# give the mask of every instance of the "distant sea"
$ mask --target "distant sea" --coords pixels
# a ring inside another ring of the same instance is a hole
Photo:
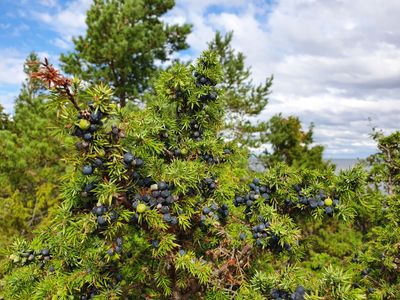
[[[330,159],[331,162],[336,165],[336,173],[339,173],[340,170],[343,170],[348,169],[354,166],[360,160],[358,159]],[[259,172],[263,172],[264,171],[264,167],[262,165],[255,156],[250,156],[250,167],[255,171]]]
[[[337,169],[346,169],[350,168],[356,164],[359,160],[357,159],[331,159],[332,163],[334,163],[336,165]]]
[[[359,162],[359,159],[331,159],[330,161],[334,164],[336,165],[336,172],[338,172],[341,170],[348,169],[352,167]]]

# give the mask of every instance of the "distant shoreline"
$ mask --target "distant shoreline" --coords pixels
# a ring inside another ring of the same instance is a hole
[[[336,167],[335,172],[338,173],[342,170],[350,169],[351,168],[359,162],[363,160],[364,159],[356,158],[352,158],[346,159],[340,158],[342,159],[324,159],[324,161],[329,161],[336,165]],[[258,172],[264,172],[265,169],[261,162],[253,155],[252,154],[249,158],[249,165],[252,170]]]
[[[352,167],[360,161],[362,160],[357,158],[353,158],[351,159],[326,159],[326,161],[330,161],[334,164],[336,165],[336,171],[338,171],[351,168]]]

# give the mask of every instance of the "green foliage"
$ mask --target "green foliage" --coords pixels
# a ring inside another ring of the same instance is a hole
[[[4,112],[4,107],[0,105],[0,130],[4,130],[4,129],[8,128],[10,121],[9,116],[8,114]]]
[[[400,140],[400,135],[398,131],[386,136],[376,131],[373,136],[378,143],[378,152],[367,159],[370,164],[369,173],[370,184],[368,193],[369,201],[372,204],[368,212],[368,219],[364,214],[361,229],[365,232],[364,239],[364,244],[359,249],[356,256],[356,260],[358,269],[361,273],[360,280],[361,284],[368,286],[372,289],[370,293],[371,299],[398,299],[400,295],[400,232],[399,228],[400,212],[400,199],[398,186],[399,154],[398,147]]]
[[[230,47],[232,33],[222,37],[219,33],[194,65],[174,64],[152,81],[157,71],[155,60],[166,61],[171,53],[186,47],[185,38],[191,28],[187,26],[167,26],[159,18],[175,5],[173,1],[95,1],[88,13],[88,30],[86,36],[75,40],[76,51],[62,58],[65,70],[75,73],[88,82],[65,78],[46,62],[41,65],[31,62],[38,59],[34,52],[28,57],[24,72],[31,75],[24,83],[16,102],[15,115],[11,118],[0,109],[0,256],[0,299],[17,299],[319,299],[400,299],[400,281],[399,276],[400,260],[399,131],[387,136],[375,132],[379,152],[369,158],[370,168],[367,173],[362,165],[335,175],[333,167],[322,160],[323,146],[313,146],[313,124],[304,132],[298,117],[277,115],[268,122],[250,123],[249,118],[260,114],[267,104],[272,77],[257,86],[250,81],[251,70],[245,67],[245,57]],[[266,141],[272,145],[273,153],[262,156],[268,169],[256,174],[247,169],[249,148],[262,146]],[[126,100],[139,98],[147,107],[124,106]]]
[[[359,201],[365,182],[360,170],[335,175],[332,169],[310,170],[278,164],[256,178],[247,168],[247,151],[233,142],[226,142],[218,137],[224,128],[223,99],[218,84],[223,72],[214,52],[205,52],[193,66],[175,65],[161,74],[147,107],[143,109],[121,108],[113,103],[112,90],[103,85],[96,85],[86,88],[77,80],[69,80],[55,73],[51,66],[44,64],[36,76],[52,83],[53,90],[49,98],[51,108],[57,108],[56,133],[64,138],[68,149],[76,148],[64,157],[68,165],[63,181],[62,194],[63,202],[49,225],[39,230],[31,243],[21,240],[3,250],[1,294],[5,299],[29,299],[95,297],[102,299],[134,298],[179,299],[193,298],[218,299],[271,299],[277,292],[304,300],[305,294],[318,295],[319,299],[357,299],[361,291],[350,286],[347,274],[325,270],[318,280],[308,281],[314,275],[313,270],[299,268],[299,262],[307,260],[306,253],[311,253],[312,243],[307,243],[309,224],[322,221],[327,227],[355,217],[354,207]],[[330,283],[333,279],[337,288],[332,292]],[[328,238],[321,232],[321,239]]]
[[[264,84],[254,85],[251,79],[251,69],[245,66],[245,57],[243,53],[239,52],[235,52],[231,45],[233,33],[231,32],[223,36],[218,31],[214,38],[214,40],[209,43],[209,50],[218,53],[219,61],[224,72],[224,76],[221,85],[226,90],[223,99],[229,116],[236,114],[240,115],[241,117],[257,115],[264,109],[268,102],[269,89],[270,89],[272,82],[272,77],[266,79]]]
[[[64,168],[60,160],[64,149],[57,138],[53,136],[51,128],[54,124],[52,122],[55,112],[46,106],[46,98],[41,82],[31,78],[27,78],[23,85],[20,93],[16,100],[15,111],[12,119],[8,119],[6,124],[0,131],[0,184],[2,188],[0,195],[0,246],[6,244],[15,235],[26,235],[31,233],[33,227],[45,219],[49,212],[58,202],[58,187],[59,177]],[[23,68],[27,76],[38,70],[36,66],[30,63],[38,59],[36,53],[30,53]]]
[[[398,193],[400,184],[400,132],[398,131],[386,136],[382,132],[374,131],[372,138],[377,142],[379,152],[369,157],[367,161],[371,167],[370,174],[370,180],[377,190],[382,187],[390,194]]]
[[[284,162],[290,165],[314,169],[321,168],[326,168],[329,164],[324,162],[322,156],[324,148],[320,145],[312,146],[313,142],[313,123],[306,133],[303,129],[299,118],[294,116],[284,117],[280,114],[271,117],[266,126],[266,139],[272,148],[272,153],[266,152],[260,157],[267,167],[271,166],[277,162]]]
[[[95,0],[87,13],[87,30],[85,35],[74,39],[75,51],[61,56],[62,67],[67,73],[76,75],[87,81],[96,83],[105,82],[111,86],[117,99],[118,99],[123,107],[127,100],[134,100],[149,87],[149,83],[158,70],[156,62],[166,62],[174,52],[188,48],[185,37],[191,32],[191,26],[186,24],[182,25],[173,25],[167,24],[160,18],[175,6],[175,1],[171,0],[164,1],[154,0],[149,1],[131,0]]]
[[[249,122],[249,117],[258,116],[268,103],[268,97],[272,83],[273,77],[266,78],[264,83],[256,85],[251,81],[251,68],[245,66],[245,57],[243,53],[235,51],[231,45],[233,33],[231,32],[223,36],[218,31],[214,38],[209,44],[209,50],[217,53],[224,75],[221,86],[224,91],[222,98],[224,104],[226,115],[226,125],[225,134],[228,138],[245,145],[252,146],[260,146],[264,141],[265,122],[254,125]]]

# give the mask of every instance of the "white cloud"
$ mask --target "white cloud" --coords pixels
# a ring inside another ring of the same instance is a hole
[[[58,5],[58,1],[56,0],[38,0],[38,3],[41,5],[48,7],[56,7]]]
[[[92,2],[91,0],[76,0],[68,2],[65,6],[57,6],[56,12],[48,12],[50,11],[42,12],[33,12],[33,16],[38,20],[46,24],[54,31],[60,34],[60,38],[54,41],[57,46],[64,49],[66,46],[67,41],[71,43],[71,38],[84,33],[86,26],[85,22],[87,9],[89,8]]]
[[[20,54],[17,50],[9,48],[10,49],[0,49],[0,55],[2,58],[0,61],[0,85],[9,84],[20,84],[24,79],[23,64],[25,57]]]
[[[4,109],[6,113],[11,114],[9,113],[13,113],[14,107],[14,101],[17,96],[17,93],[15,92],[1,92],[0,90],[0,105],[3,106]],[[1,84],[0,87],[1,89]]]
[[[0,29],[3,30],[9,30],[11,26],[11,24],[9,23],[0,23]]]
[[[59,48],[66,50],[70,49],[71,47],[71,42],[69,41],[64,40],[66,39],[60,38],[54,38],[56,39],[52,40],[52,44],[53,44]]]
[[[326,147],[326,155],[329,157],[345,157],[349,155],[354,156],[360,155],[364,156],[375,151],[375,145],[369,135],[372,131],[372,127],[378,124],[380,128],[388,132],[395,130],[398,123],[396,120],[400,114],[400,107],[398,99],[387,99],[377,101],[373,99],[365,99],[361,100],[357,98],[326,94],[318,94],[311,96],[301,96],[282,94],[276,94],[268,108],[261,114],[261,118],[268,119],[275,114],[282,112],[286,115],[294,114],[299,116],[304,123],[313,122],[316,124],[315,133],[315,140]]]

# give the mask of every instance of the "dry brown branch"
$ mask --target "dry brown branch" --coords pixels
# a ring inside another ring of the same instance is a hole
[[[63,95],[67,97],[77,110],[79,111],[81,110],[75,99],[74,95],[71,91],[70,86],[71,88],[71,80],[63,75],[55,68],[49,63],[46,57],[43,62],[30,62],[31,65],[35,64],[39,64],[39,68],[38,71],[31,74],[31,78],[38,79],[48,86],[48,89],[53,89]]]

